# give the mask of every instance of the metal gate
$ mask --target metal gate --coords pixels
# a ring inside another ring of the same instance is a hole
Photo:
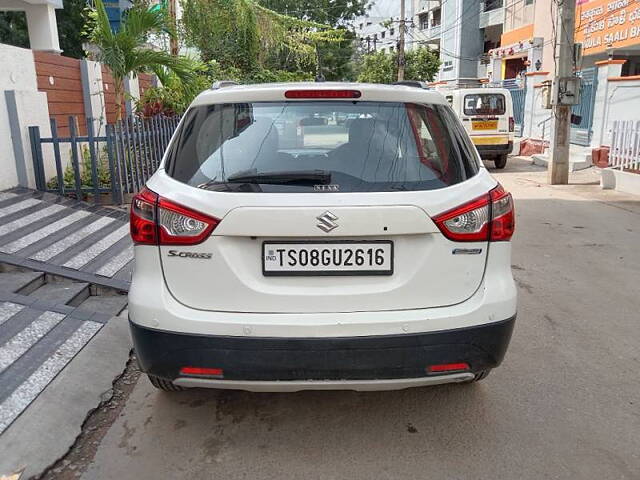
[[[524,118],[525,104],[526,90],[517,79],[509,79],[503,81],[503,87],[509,90],[511,94],[513,106],[515,126],[515,136],[522,136],[522,132],[524,127]]]
[[[592,133],[593,114],[597,87],[597,68],[592,68],[584,69],[576,74],[582,78],[580,97],[580,103],[572,107],[571,111],[573,115],[579,117],[579,123],[571,126],[571,143],[584,146],[590,145]]]
[[[106,125],[105,135],[95,135],[93,118],[86,119],[87,135],[82,136],[78,134],[78,123],[76,117],[69,117],[70,137],[59,137],[55,118],[51,120],[51,138],[41,138],[39,126],[30,126],[29,130],[37,190],[52,192],[73,197],[80,201],[92,195],[94,203],[104,203],[104,194],[110,194],[112,204],[122,204],[126,195],[135,193],[141,189],[158,167],[172,135],[180,120],[179,116],[172,117],[158,116],[147,118],[132,116],[123,119],[114,125]],[[46,179],[45,157],[43,153],[43,144],[52,144],[56,175]]]

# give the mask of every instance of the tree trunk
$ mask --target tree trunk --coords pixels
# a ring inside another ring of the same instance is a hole
[[[123,102],[124,97],[123,92],[123,79],[114,77],[114,89],[116,109],[116,123],[121,121],[122,117],[123,107],[124,107]]]

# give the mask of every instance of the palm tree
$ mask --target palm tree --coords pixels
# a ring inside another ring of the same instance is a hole
[[[93,25],[89,35],[90,42],[97,48],[97,59],[109,68],[114,80],[114,84],[117,120],[121,119],[124,96],[124,79],[133,73],[153,72],[165,69],[175,75],[179,80],[188,84],[194,77],[194,62],[189,58],[172,55],[164,51],[156,50],[148,46],[147,41],[150,34],[157,33],[168,33],[172,38],[176,34],[171,28],[165,12],[160,9],[150,9],[139,6],[131,8],[124,17],[119,31],[113,32],[102,0],[95,0],[95,9],[92,13]]]

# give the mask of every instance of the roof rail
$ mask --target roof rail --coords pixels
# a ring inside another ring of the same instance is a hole
[[[212,87],[211,85],[211,90],[215,90],[231,86],[240,85],[238,82],[230,80],[221,80],[213,83]]]
[[[425,89],[429,89],[429,88],[426,82],[414,80],[403,80],[401,81],[393,82],[392,85],[399,85],[413,87]]]

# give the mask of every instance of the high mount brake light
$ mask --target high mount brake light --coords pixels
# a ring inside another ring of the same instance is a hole
[[[453,241],[460,242],[509,241],[514,233],[515,219],[513,202],[511,194],[505,191],[502,185],[498,186],[486,194],[460,206],[436,216],[433,220],[445,236]]]
[[[314,90],[308,89],[306,90],[291,90],[285,91],[285,97],[291,99],[315,99],[326,98],[330,99],[351,98],[360,98],[362,93],[358,90],[326,90],[322,89]]]
[[[219,220],[170,201],[161,197],[145,187],[138,194],[133,197],[130,216],[130,228],[132,238],[135,244],[156,245],[194,245],[200,243],[206,239],[218,224]]]

